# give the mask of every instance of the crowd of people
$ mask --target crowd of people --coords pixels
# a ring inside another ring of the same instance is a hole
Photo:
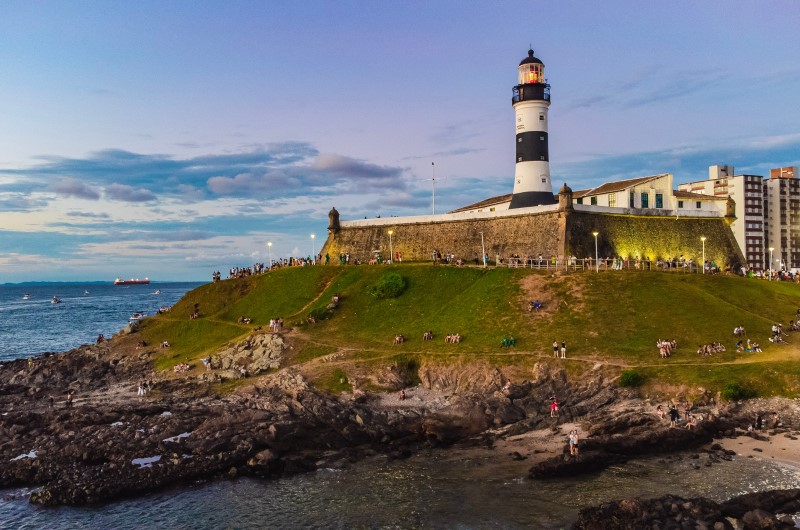
[[[445,339],[445,343],[459,343],[462,341],[462,337],[460,334],[456,333],[457,334],[452,334],[446,335]]]
[[[670,357],[672,353],[677,347],[677,343],[674,339],[672,340],[658,340],[656,344],[659,351],[661,357],[664,358]]]
[[[771,335],[769,341],[773,343],[778,343],[785,342],[784,335],[782,324],[778,323],[773,325],[771,331]]]
[[[682,416],[676,405],[670,404],[666,410],[661,404],[656,407],[656,412],[660,419],[668,418],[670,423],[670,427],[679,427],[682,422],[686,429],[693,429],[697,426],[698,422],[704,419],[701,414],[692,414],[692,409],[693,407],[691,403],[686,403],[684,406],[684,413]]]
[[[261,262],[257,262],[250,266],[242,267],[230,267],[228,275],[228,279],[239,278],[262,274],[270,270],[287,267],[297,267],[314,265],[319,262],[321,256],[317,256],[313,257],[309,255],[305,257],[297,257],[281,258],[276,260],[272,260],[271,265],[266,265]],[[212,282],[218,282],[222,280],[222,275],[220,271],[212,271]],[[341,255],[340,258],[340,263],[345,264]],[[326,265],[330,257],[326,254]],[[349,262],[349,253],[347,256],[347,262]]]
[[[697,353],[702,356],[709,356],[713,354],[718,353],[725,352],[726,350],[725,346],[720,342],[712,342],[707,344],[699,345],[698,348]]]

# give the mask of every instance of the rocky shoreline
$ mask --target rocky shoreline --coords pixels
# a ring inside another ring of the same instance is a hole
[[[542,361],[522,381],[487,366],[423,366],[417,375],[423,383],[400,402],[394,394],[360,392],[333,396],[311,387],[299,367],[288,367],[258,377],[229,395],[218,395],[213,384],[228,367],[225,358],[212,359],[213,370],[179,377],[153,373],[150,352],[123,352],[113,341],[66,352],[0,364],[0,488],[34,487],[30,502],[42,505],[77,505],[96,504],[200,480],[242,476],[275,477],[345,464],[379,453],[400,459],[428,446],[516,447],[510,457],[524,462],[532,479],[592,472],[634,457],[698,449],[697,466],[732,458],[734,452],[712,442],[741,434],[756,412],[779,411],[782,425],[752,436],[800,436],[800,407],[791,399],[720,406],[709,393],[693,404],[693,413],[704,417],[694,429],[672,428],[654,413],[656,403],[619,388],[599,367],[575,382],[556,366]],[[575,528],[601,528],[595,521],[615,522],[601,527],[639,528],[657,523],[659,528],[731,528],[757,518],[761,528],[782,528],[779,514],[800,512],[800,491],[781,493],[782,504],[767,502],[778,494],[756,496],[736,502],[751,508],[740,514],[728,503],[672,498],[618,501],[582,511]],[[265,347],[264,370],[281,361],[266,345],[282,343],[277,335],[251,341]],[[569,456],[565,428],[581,428],[580,455]],[[388,369],[381,380],[400,389],[405,384],[403,375]],[[563,404],[558,418],[550,418],[549,398],[556,395]],[[251,355],[252,348],[230,348],[225,355]],[[150,391],[141,397],[136,392],[144,380]],[[67,391],[75,393],[72,406],[63,401]]]

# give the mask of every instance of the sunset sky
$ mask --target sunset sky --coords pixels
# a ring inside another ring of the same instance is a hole
[[[431,213],[431,162],[437,170],[436,208],[439,213],[512,190],[514,166],[514,115],[510,100],[517,66],[531,45],[544,64],[552,92],[549,138],[552,181],[579,189],[612,180],[672,172],[677,183],[706,178],[709,164],[734,164],[737,173],[768,174],[768,168],[800,164],[800,1],[623,2],[331,1],[225,1],[47,2],[3,0],[0,4],[0,282],[95,280],[148,276],[154,280],[209,280],[211,272],[268,260],[266,242],[273,241],[272,258],[311,254],[326,238],[327,212],[335,205],[343,219]]]

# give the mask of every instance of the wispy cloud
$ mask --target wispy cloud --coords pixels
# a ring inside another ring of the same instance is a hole
[[[100,193],[77,179],[73,178],[62,178],[48,187],[48,191],[54,192],[56,194],[63,197],[73,197],[91,200],[98,200],[100,197]]]
[[[93,219],[109,219],[110,215],[106,213],[100,213],[80,211],[70,211],[65,214],[69,217],[73,217]]]
[[[800,164],[800,133],[792,134],[730,140],[724,145],[709,144],[705,145],[683,145],[657,150],[609,156],[597,155],[587,157],[579,161],[553,164],[553,182],[565,181],[574,189],[598,185],[604,182],[664,173],[674,173],[676,182],[707,179],[708,166],[716,164],[733,165],[737,174],[747,173],[768,176],[769,168]]]
[[[482,129],[478,124],[473,121],[467,120],[447,124],[441,127],[430,135],[429,138],[432,143],[446,146],[460,144],[479,136],[481,133]]]
[[[689,71],[648,69],[639,73],[636,78],[631,78],[605,89],[597,89],[589,96],[574,100],[563,109],[566,112],[593,107],[609,107],[625,109],[631,109],[656,103],[690,96],[697,93],[719,87],[730,80],[730,73],[715,70]]]
[[[109,184],[105,189],[105,195],[108,199],[112,200],[130,202],[147,202],[156,200],[156,196],[151,191],[144,188],[135,188],[127,184]]]
[[[284,142],[251,147],[247,150],[233,153],[211,154],[182,159],[162,154],[141,154],[116,149],[102,150],[84,158],[41,156],[38,163],[29,168],[0,170],[0,191],[24,193],[48,191],[59,197],[98,200],[103,196],[108,200],[130,202],[151,202],[161,198],[177,198],[185,202],[197,202],[218,197],[243,197],[263,199],[332,193],[347,189],[366,191],[381,191],[403,189],[405,185],[402,176],[407,168],[381,165],[336,154],[321,154],[310,144],[299,142]]]
[[[9,212],[23,212],[37,209],[45,207],[47,205],[48,201],[41,199],[35,199],[30,197],[25,193],[0,193],[0,211]]]

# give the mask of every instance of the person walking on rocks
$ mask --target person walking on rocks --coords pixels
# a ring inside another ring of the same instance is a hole
[[[558,358],[558,354],[559,348],[558,343],[555,339],[553,343],[553,347],[554,357],[557,358]]]
[[[66,401],[66,406],[67,408],[71,408],[73,403],[73,394],[71,390],[67,392]]]
[[[670,408],[669,412],[670,418],[670,426],[673,427],[677,426],[677,425],[679,418],[679,413],[675,405],[671,405]]]
[[[561,359],[566,359],[566,343],[562,339],[560,352],[561,354]]]
[[[551,406],[551,414],[550,414],[552,418],[557,418],[558,416],[558,412],[559,406],[557,401],[555,397],[554,396]]]

